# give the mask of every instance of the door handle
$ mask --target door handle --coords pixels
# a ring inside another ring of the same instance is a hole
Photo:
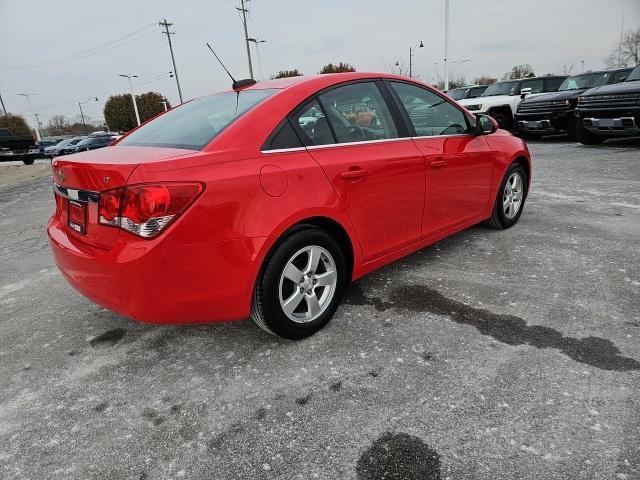
[[[448,164],[449,163],[445,160],[435,160],[430,162],[430,166],[433,168],[442,168],[447,166]]]
[[[366,170],[360,169],[353,169],[355,170],[350,170],[344,171],[340,173],[340,177],[344,179],[350,179],[352,180],[361,178],[365,177],[368,173]]]

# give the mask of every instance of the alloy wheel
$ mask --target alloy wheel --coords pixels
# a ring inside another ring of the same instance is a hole
[[[503,211],[506,218],[512,220],[518,213],[521,207],[523,198],[523,188],[524,182],[521,174],[516,171],[510,175],[505,185],[503,193]]]

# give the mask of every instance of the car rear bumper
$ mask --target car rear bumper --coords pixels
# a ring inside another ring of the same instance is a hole
[[[70,284],[82,294],[97,304],[138,321],[159,324],[181,324],[213,322],[243,319],[249,316],[253,282],[257,271],[255,264],[264,238],[227,240],[206,243],[194,241],[186,242],[172,230],[154,240],[142,240],[120,231],[117,242],[108,251],[83,243],[54,216],[47,226],[48,237],[58,267]]]

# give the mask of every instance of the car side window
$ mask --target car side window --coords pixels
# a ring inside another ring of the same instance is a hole
[[[298,126],[302,138],[303,143],[308,146],[332,144],[336,143],[331,128],[328,123],[323,111],[318,101],[314,99],[304,105],[296,111],[291,119],[292,123]]]
[[[405,83],[397,82],[390,83],[402,103],[414,128],[416,136],[431,136],[464,134],[468,132],[468,126],[465,114],[459,109],[443,98],[429,90]]]
[[[555,77],[545,78],[546,86],[545,91],[548,92],[553,92],[558,91],[559,88],[562,83],[566,80],[562,77],[557,78]]]
[[[302,147],[302,144],[288,119],[286,117],[276,128],[268,140],[263,148],[264,151],[272,150],[296,148]]]
[[[530,79],[522,81],[521,90],[527,88],[531,88],[531,93],[544,93],[544,79]]]
[[[322,94],[318,97],[324,111],[338,143],[342,143],[399,138],[398,132],[391,113],[377,85],[373,82],[359,82],[337,87]]]
[[[615,72],[614,71],[612,82],[610,83],[619,83],[621,82],[629,76],[630,71],[626,70]]]

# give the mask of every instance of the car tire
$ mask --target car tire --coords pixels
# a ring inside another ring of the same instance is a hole
[[[32,165],[34,163],[35,159],[33,158],[25,158],[22,160],[25,165]]]
[[[521,164],[514,163],[508,169],[503,178],[497,193],[491,218],[487,222],[489,226],[498,229],[505,229],[510,228],[517,223],[523,211],[528,192],[528,180],[527,173]],[[518,186],[514,188],[513,180],[519,176]]]
[[[581,119],[577,118],[576,121],[576,139],[584,145],[598,145],[603,143],[606,139],[606,137],[597,135],[592,133],[586,129],[585,129]]]
[[[298,227],[282,239],[272,250],[265,260],[254,289],[251,311],[251,318],[260,327],[270,333],[291,340],[299,340],[313,335],[328,323],[338,307],[345,290],[347,281],[346,264],[344,254],[339,244],[331,235],[316,227],[308,225]]]
[[[512,126],[512,119],[507,115],[503,113],[495,112],[497,113],[490,113],[489,115],[493,118],[495,119],[498,124],[499,128],[506,130],[511,130]]]

